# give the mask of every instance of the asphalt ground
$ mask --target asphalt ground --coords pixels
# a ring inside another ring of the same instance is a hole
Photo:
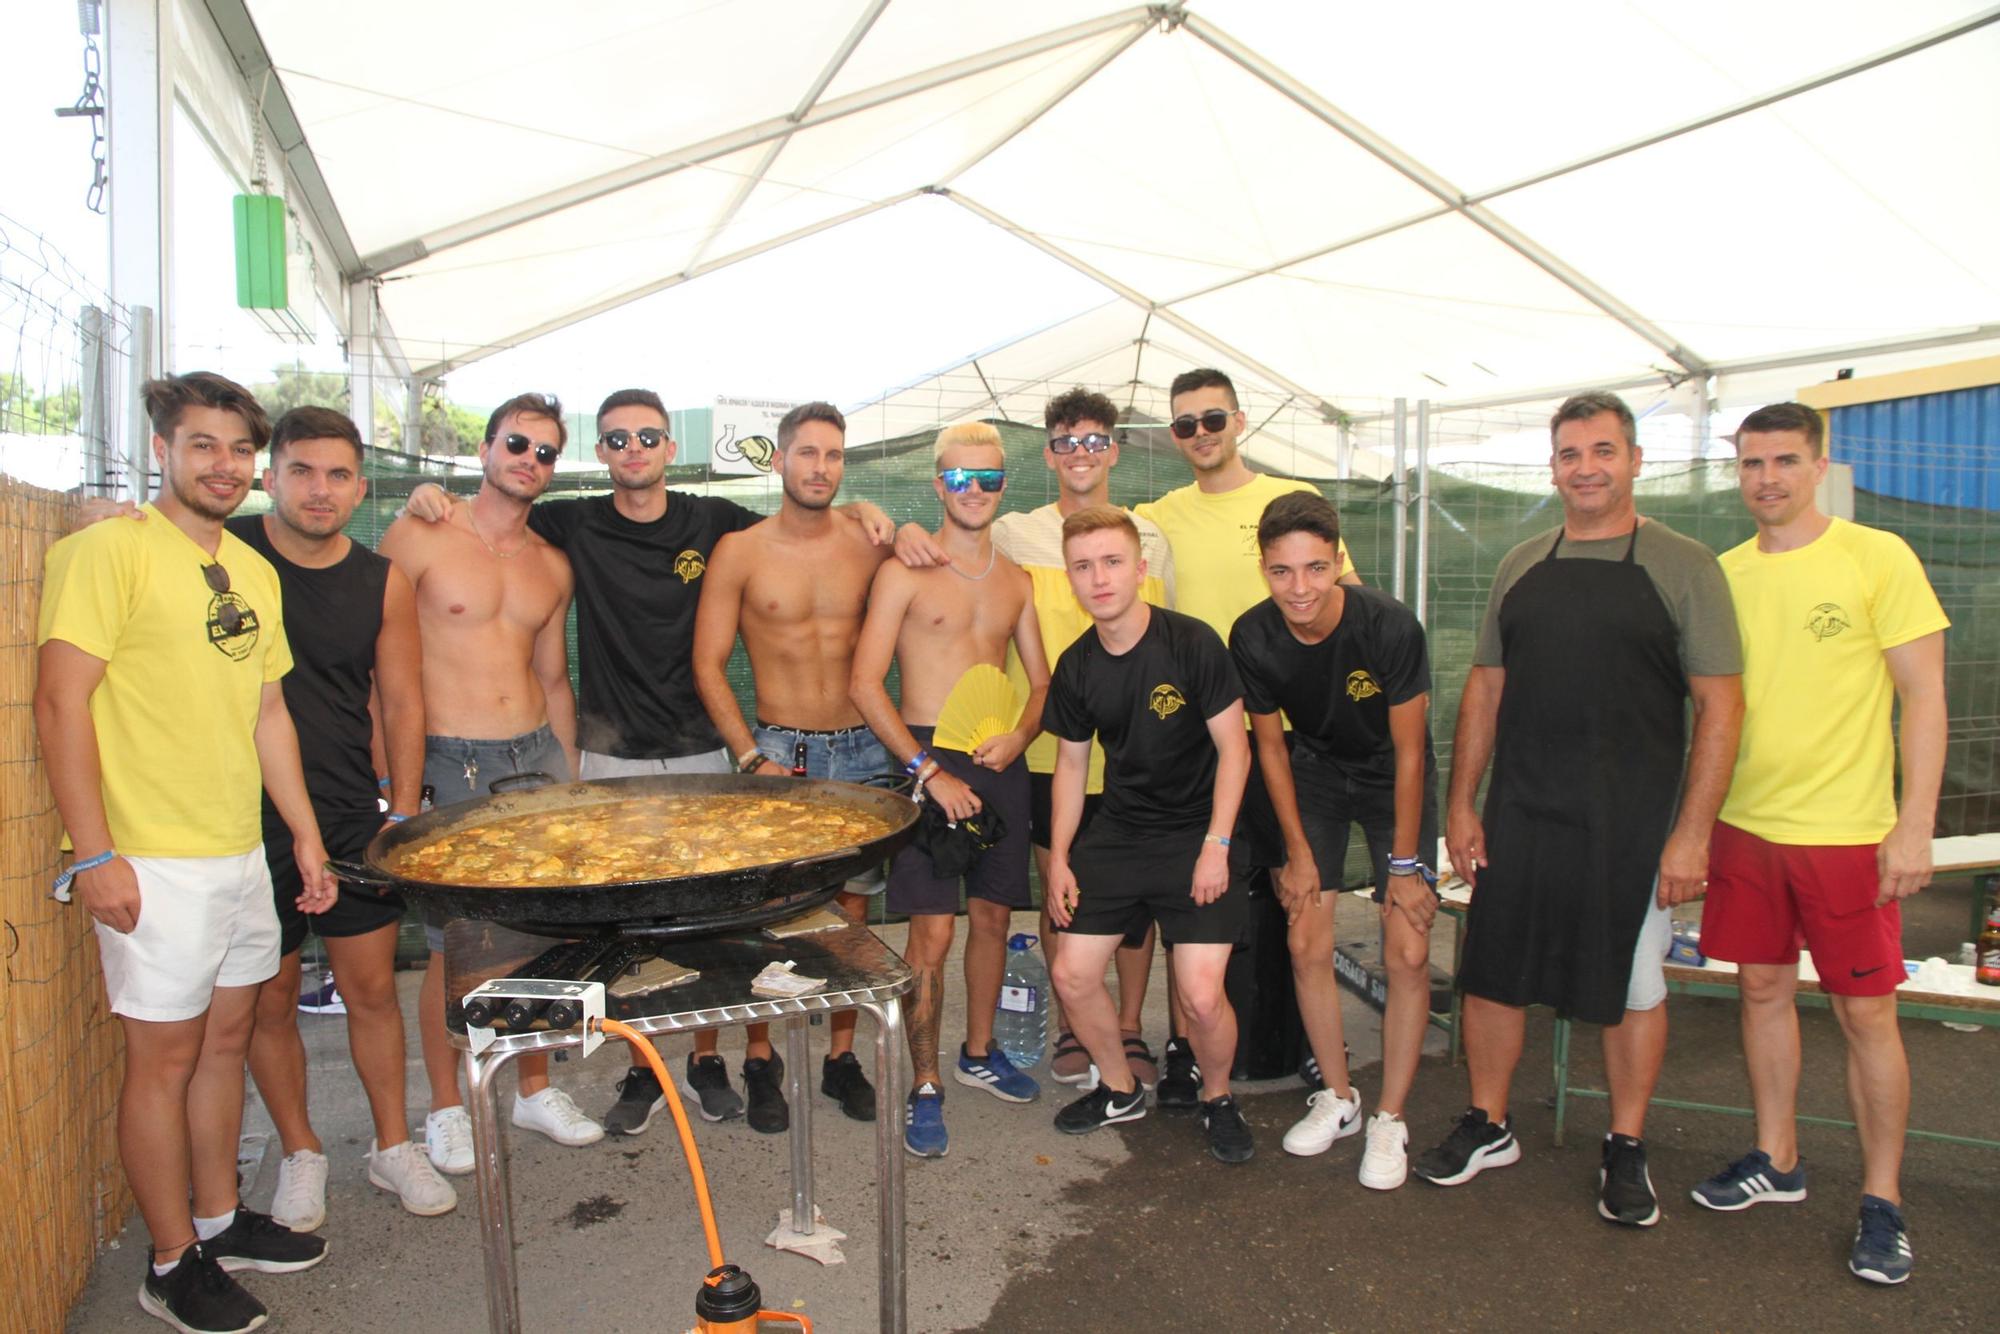
[[[1552,1146],[1547,1014],[1533,1015],[1513,1112],[1524,1160],[1449,1191],[1417,1181],[1386,1195],[1358,1187],[1359,1136],[1314,1159],[1287,1158],[1277,1142],[1305,1105],[1294,1078],[1240,1086],[1259,1145],[1255,1160],[1233,1169],[1208,1159],[1194,1118],[1164,1114],[1081,1138],[1056,1134],[1047,1119],[1071,1092],[1049,1083],[1041,1102],[1019,1108],[947,1081],[948,1158],[907,1164],[909,1311],[912,1330],[1472,1329],[1849,1329],[1890,1321],[1909,1329],[1989,1328],[2000,1303],[2000,1153],[1912,1141],[1904,1177],[1917,1273],[1901,1289],[1877,1289],[1846,1273],[1860,1174],[1850,1131],[1804,1128],[1812,1194],[1808,1202],[1713,1215],[1687,1200],[1686,1189],[1750,1146],[1750,1122],[1718,1114],[1655,1109],[1647,1138],[1665,1219],[1642,1232],[1598,1220],[1594,1194],[1604,1103],[1572,1103],[1567,1148]],[[679,1147],[664,1115],[645,1136],[572,1150],[514,1131],[514,1205],[526,1329],[609,1333],[688,1329],[704,1258]],[[472,1184],[462,1177],[460,1209],[439,1219],[413,1218],[364,1179],[370,1125],[337,1017],[304,1016],[315,1121],[332,1160],[326,1263],[298,1275],[245,1277],[273,1311],[272,1329],[454,1333],[487,1327]],[[826,1267],[763,1246],[788,1195],[786,1139],[752,1134],[741,1121],[696,1125],[729,1257],[754,1273],[770,1307],[807,1312],[822,1332],[876,1329],[873,1126],[848,1121],[818,1096],[813,1127],[819,1201],[830,1224],[848,1233],[844,1263]],[[1957,1033],[1928,1022],[1906,1024],[1919,1126],[2000,1141],[2000,1032]],[[1747,1101],[1733,1002],[1676,998],[1662,1095],[1723,1103]],[[68,1328],[88,1332],[159,1330],[134,1302],[147,1237],[135,1219],[100,1257]],[[1413,1152],[1441,1139],[1464,1103],[1463,1071],[1448,1068],[1433,1034],[1410,1110]],[[1944,882],[1911,903],[1905,926],[1910,954],[1950,953],[1965,934],[1971,884]],[[1844,1116],[1841,1043],[1830,1013],[1806,1010],[1803,1111]],[[626,1060],[611,1049],[554,1068],[585,1110],[601,1115]],[[1343,998],[1357,1084],[1372,1106],[1380,1060],[1374,1012]],[[1351,895],[1341,901],[1342,939],[1372,935],[1371,906]],[[280,1153],[268,1144],[246,1199],[267,1207]],[[1597,1042],[1581,1027],[1573,1044],[1576,1083],[1597,1078]],[[948,969],[946,1042],[963,1033],[956,959]],[[1157,1048],[1164,1028],[1164,990],[1155,971],[1146,1029]],[[411,1036],[410,1107],[419,1130],[425,1094]],[[245,1133],[270,1132],[252,1094]],[[406,1018],[414,1012],[415,973],[402,975]],[[724,1035],[734,1078],[741,1038]],[[666,1047],[677,1071],[687,1044]]]

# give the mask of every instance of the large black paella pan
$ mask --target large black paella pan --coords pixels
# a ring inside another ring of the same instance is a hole
[[[398,892],[414,903],[446,916],[491,920],[546,934],[573,935],[605,930],[668,936],[748,929],[782,919],[833,896],[845,881],[879,866],[912,839],[919,808],[899,792],[841,782],[737,775],[667,775],[552,784],[526,791],[512,791],[433,810],[381,831],[366,848],[361,863],[331,861],[328,868],[345,881]],[[829,828],[858,812],[879,817],[880,834],[848,842],[829,833],[828,846],[811,854],[722,870],[669,873],[650,868],[596,884],[481,884],[422,878],[405,873],[405,859],[445,839],[471,835],[517,817],[569,813],[650,797],[771,797],[825,809]]]

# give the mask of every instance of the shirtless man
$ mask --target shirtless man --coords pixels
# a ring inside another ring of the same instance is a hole
[[[491,782],[517,774],[540,773],[564,782],[575,772],[575,708],[567,671],[565,627],[573,580],[567,558],[527,528],[527,510],[548,485],[567,436],[558,401],[530,392],[511,399],[492,412],[479,453],[484,479],[474,499],[441,524],[406,516],[390,526],[379,547],[415,586],[423,658],[422,679],[427,730],[424,777],[437,807],[486,796]],[[461,1175],[473,1170],[470,1118],[463,1106],[457,1080],[459,1062],[444,1029],[443,923],[426,919],[430,956],[419,1004],[419,1029],[433,1107],[426,1123],[427,1152],[438,1170]],[[569,1146],[600,1140],[604,1131],[548,1080],[546,1055],[522,1056],[512,1121]]]
[[[1029,782],[1023,751],[1038,732],[1048,673],[1028,575],[994,548],[991,527],[1000,507],[1006,460],[1001,437],[990,424],[974,423],[947,428],[935,442],[936,487],[944,517],[936,538],[951,564],[917,570],[889,561],[875,575],[853,664],[850,696],[877,736],[954,821],[997,814],[1005,830],[965,875],[968,936],[964,959],[968,1030],[953,1073],[957,1081],[1013,1103],[1033,1102],[1041,1089],[993,1044],[993,1022],[1004,972],[1010,912],[1032,907],[1028,881]],[[916,974],[915,990],[905,1007],[915,1083],[905,1111],[905,1147],[915,1157],[943,1157],[948,1150],[938,1066],[944,962],[954,933],[961,877],[939,873],[929,853],[913,844],[896,855],[886,890],[889,910],[909,915],[909,938],[903,955]],[[971,753],[934,746],[935,725],[957,681],[978,663],[1004,670],[1010,639],[1021,657],[1031,690],[1015,728],[982,741]],[[884,686],[892,655],[901,667],[901,714]]]
[[[832,405],[817,401],[796,407],[780,421],[772,469],[784,487],[779,513],[716,543],[695,620],[694,669],[697,692],[741,772],[858,781],[896,768],[848,696],[851,669],[871,579],[890,552],[832,510],[844,469],[845,417]],[[749,1025],[743,1071],[751,1129],[773,1134],[789,1129],[789,1110],[782,1092],[783,1063],[770,1045],[768,1025]],[[852,1050],[857,1013],[848,1011],[832,1016],[830,1052],[823,1065],[822,1088],[852,1120],[874,1120],[875,1093]],[[756,730],[746,724],[725,668],[740,633],[755,678]],[[850,883],[837,902],[854,916],[884,885],[878,875]]]

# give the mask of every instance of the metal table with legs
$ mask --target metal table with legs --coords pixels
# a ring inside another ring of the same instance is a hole
[[[902,1334],[907,1329],[904,1182],[900,1108],[903,1104],[902,1023],[898,999],[914,985],[909,966],[864,926],[847,927],[776,941],[758,932],[660,942],[661,956],[699,972],[699,978],[610,1011],[642,1034],[660,1035],[775,1021],[785,1024],[793,1227],[809,1231],[814,1225],[811,1097],[806,1030],[812,1016],[853,1010],[871,1014],[876,1022],[879,1327],[888,1334]],[[457,920],[447,926],[445,955],[448,1028],[453,1044],[464,1051],[468,1111],[472,1122],[489,1325],[496,1334],[514,1334],[522,1328],[512,1217],[508,1135],[496,1098],[497,1077],[512,1059],[524,1053],[582,1046],[581,1030],[500,1035],[482,1052],[471,1051],[457,999],[491,979],[505,977],[556,942],[484,922]],[[797,999],[775,1000],[751,995],[749,981],[771,961],[794,960],[800,974],[828,979],[825,988]]]

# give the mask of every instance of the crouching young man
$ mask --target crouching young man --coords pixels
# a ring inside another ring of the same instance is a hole
[[[1092,1056],[1097,1087],[1056,1114],[1057,1129],[1078,1134],[1145,1115],[1144,1093],[1124,1057],[1118,1018],[1104,981],[1106,965],[1130,930],[1152,920],[1171,951],[1171,965],[1203,1080],[1201,1108],[1211,1154],[1227,1164],[1247,1161],[1255,1151],[1252,1135],[1228,1089],[1228,1074],[1237,1039],[1236,1018],[1223,992],[1224,969],[1243,922],[1245,891],[1232,873],[1228,849],[1250,762],[1238,675],[1219,636],[1201,621],[1147,604],[1138,595],[1147,570],[1133,518],[1112,506],[1093,506],[1068,515],[1063,524],[1064,556],[1073,588],[1094,623],[1063,653],[1052,675],[1042,726],[1060,740],[1053,786],[1050,870],[1045,892],[1052,920],[1067,935],[1052,977],[1074,1032]],[[1077,837],[1092,737],[1101,742],[1107,758],[1104,802],[1085,836]]]

